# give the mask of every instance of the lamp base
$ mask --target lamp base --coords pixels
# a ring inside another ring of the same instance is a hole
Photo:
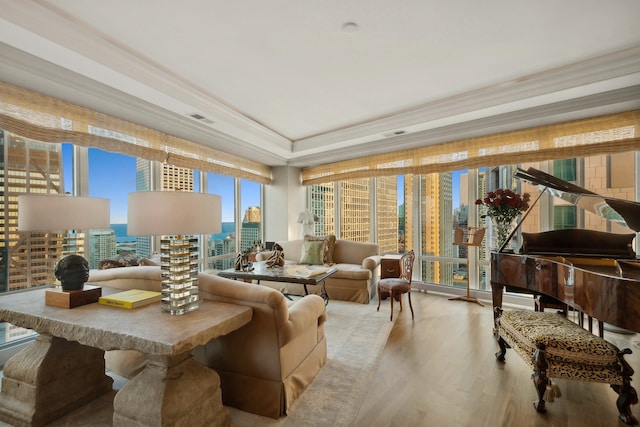
[[[162,298],[161,311],[173,315],[182,315],[195,310],[199,307],[198,282],[197,274],[198,270],[198,237],[176,235],[178,236],[161,236],[161,267],[163,280],[162,285]]]

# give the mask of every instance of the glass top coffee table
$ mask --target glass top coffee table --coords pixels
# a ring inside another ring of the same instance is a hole
[[[261,280],[302,284],[306,295],[308,295],[307,285],[321,285],[321,290],[320,296],[324,299],[326,305],[329,301],[329,297],[326,290],[325,280],[337,271],[336,267],[309,266],[303,265],[286,265],[283,267],[267,267],[265,261],[261,261],[252,263],[251,270],[247,271],[231,269],[227,269],[219,272],[218,275],[222,277],[237,280],[255,281],[258,285]]]

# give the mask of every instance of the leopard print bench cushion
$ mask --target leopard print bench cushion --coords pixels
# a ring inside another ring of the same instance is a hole
[[[551,377],[614,384],[622,384],[622,379],[619,374],[620,367],[617,355],[618,351],[617,347],[558,314],[523,310],[511,310],[503,312],[499,326],[499,333],[508,344],[533,368],[532,357],[536,349],[536,343],[545,343],[547,360],[549,364],[547,376]]]

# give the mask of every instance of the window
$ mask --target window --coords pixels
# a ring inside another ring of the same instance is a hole
[[[90,268],[97,268],[101,260],[117,258],[118,254],[129,253],[134,253],[142,257],[150,256],[152,236],[129,236],[127,232],[127,216],[128,194],[136,191],[149,190],[150,162],[146,161],[138,161],[133,157],[92,148],[88,150],[89,178],[88,187],[90,196],[110,199],[110,218],[111,228],[107,230],[91,230],[89,237],[90,253],[89,258]]]
[[[240,231],[240,250],[243,251],[254,248],[258,241],[262,243],[261,218],[261,184],[241,179],[240,184],[240,190],[242,221]]]
[[[574,206],[554,206],[554,230],[577,228],[577,208]]]
[[[571,159],[553,160],[553,175],[565,181],[576,181],[577,177],[576,159],[575,158]]]
[[[222,209],[222,227],[221,232],[210,236],[207,242],[207,261],[206,270],[220,270],[234,267],[233,266],[235,255],[238,251],[236,244],[236,229],[237,231],[235,216],[235,180],[233,177],[209,173],[207,174],[207,192],[210,194],[216,194],[221,197]]]
[[[403,177],[393,177],[381,177],[375,178],[376,188],[375,194],[376,200],[376,211],[377,243],[379,244],[381,253],[400,253],[400,239],[399,204],[404,196],[404,188],[400,187],[399,181],[405,182]]]
[[[319,218],[314,224],[315,230],[315,235],[320,236],[335,234],[335,202],[336,196],[334,183],[318,184],[309,186],[311,212]]]
[[[343,239],[361,242],[367,242],[371,240],[371,209],[370,211],[372,186],[371,180],[367,178],[344,181],[340,183],[340,238]]]

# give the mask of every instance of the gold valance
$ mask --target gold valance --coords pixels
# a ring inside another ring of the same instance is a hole
[[[1,82],[0,83],[0,128],[27,138],[50,143],[70,142],[81,146],[92,147],[155,161],[166,161],[172,165],[232,176],[265,184],[271,183],[271,170],[268,166],[167,134],[44,95]]]
[[[427,174],[471,168],[487,167],[508,164],[587,156],[598,154],[620,152],[640,149],[640,110],[627,112],[498,134],[467,139],[401,151],[371,156],[302,169],[302,184],[307,185],[358,178],[412,174]]]

